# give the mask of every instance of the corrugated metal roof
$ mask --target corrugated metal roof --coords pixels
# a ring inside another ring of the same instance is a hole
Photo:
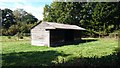
[[[59,23],[51,22],[44,22],[42,23],[46,23],[53,27],[53,28],[46,27],[46,29],[67,29],[80,30],[87,30],[83,28],[76,25],[63,24]]]

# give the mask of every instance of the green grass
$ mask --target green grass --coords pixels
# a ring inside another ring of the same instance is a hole
[[[82,39],[85,41],[75,45],[70,45],[58,47],[52,47],[36,46],[32,46],[28,40],[29,39],[24,38],[24,40],[12,40],[15,38],[11,38],[11,40],[4,36],[3,38],[2,36],[2,65],[5,66],[36,66],[43,65],[41,66],[62,65],[78,65],[82,66],[86,65],[95,67],[96,66],[107,65],[112,66],[110,65],[114,66],[116,65],[118,57],[117,57],[115,49],[118,48],[118,41],[115,39],[105,39],[103,38],[99,39],[89,38],[91,39],[86,38]],[[95,39],[94,40],[94,41],[91,40]],[[89,41],[90,40],[92,41]]]

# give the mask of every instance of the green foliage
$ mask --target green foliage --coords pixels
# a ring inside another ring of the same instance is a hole
[[[14,16],[12,12],[14,12],[12,10],[5,8],[7,9],[2,10],[2,22],[0,22],[1,23],[2,23],[3,28],[8,28],[12,25],[15,24],[15,20]]]
[[[114,31],[114,32],[109,34],[109,37],[114,38],[118,38],[119,39],[120,30],[118,30]]]
[[[11,36],[8,36],[8,39],[11,39]]]
[[[44,19],[42,20],[53,22],[61,23],[74,24],[85,28],[89,31],[94,32],[100,35],[110,35],[108,34],[114,31],[119,29],[119,23],[120,15],[119,17],[120,13],[119,6],[120,8],[119,2],[113,2],[115,3],[109,2],[103,2],[105,3],[99,2],[86,2],[88,3],[84,2],[53,2],[52,4],[48,5],[47,5],[44,7],[44,11],[43,16],[44,14]]]
[[[11,35],[15,35],[16,34],[18,30],[17,31],[18,27],[17,25],[13,25],[9,27],[8,34]]]
[[[25,10],[21,9],[17,9],[13,11],[14,17],[15,15],[15,19],[17,22],[28,23],[26,24],[31,24],[37,21],[37,17],[36,19],[32,14],[26,12]]]
[[[11,36],[16,35],[18,33],[30,33],[30,30],[32,26],[33,26],[35,22],[37,22],[38,19],[33,16],[32,14],[28,13],[22,9],[18,9],[13,11],[9,9],[3,9],[2,12],[2,27],[1,32],[2,30],[2,35],[6,35]]]

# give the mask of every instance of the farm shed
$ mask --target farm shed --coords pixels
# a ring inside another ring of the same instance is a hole
[[[48,46],[48,47],[52,46],[63,45],[67,43],[72,42],[76,40],[80,40],[81,38],[81,31],[84,30],[85,30],[85,29],[75,25],[62,24],[58,23],[50,22],[42,22],[40,23],[39,23],[33,27],[32,26],[31,33],[31,43],[32,45],[43,46]]]

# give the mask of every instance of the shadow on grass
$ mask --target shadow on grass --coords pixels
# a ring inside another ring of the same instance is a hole
[[[58,56],[62,57],[69,56],[67,54],[59,53],[56,51],[51,50],[49,51],[38,51],[34,52],[36,51],[30,52],[23,52],[15,53],[3,54],[2,57],[3,62],[2,60],[3,64],[2,62],[3,66],[3,67],[7,68],[5,67],[16,66],[23,66],[21,67],[28,66],[53,66],[56,64],[51,61],[57,60]],[[56,61],[56,63],[59,63],[59,61]]]
[[[33,68],[37,66],[39,67],[42,66],[52,66],[56,67],[61,66],[71,66],[83,68],[120,68],[120,52],[114,53],[111,55],[106,56],[102,56],[101,58],[96,57],[96,56],[92,58],[86,57],[81,57],[83,56],[79,57],[81,58],[75,57],[67,61],[65,61],[62,59],[61,58],[61,63],[59,63],[60,61],[60,59],[58,59],[58,56],[64,57],[64,58],[68,56],[70,56],[70,54],[68,54],[60,53],[56,51],[51,50],[49,51],[39,51],[33,52],[35,51],[31,52],[24,52],[14,53],[4,54],[2,55],[3,59],[2,57],[3,63],[3,67],[5,68],[13,66],[22,66],[22,68],[30,67],[32,66]],[[56,60],[55,61],[55,62],[52,61]],[[56,62],[57,64],[54,63]]]
[[[86,43],[90,42],[99,41],[96,39],[80,39],[82,40],[78,40],[71,42],[65,42],[62,44],[54,44],[56,45],[51,47],[58,47],[70,45],[77,45],[82,43]]]
[[[80,58],[76,57],[71,59],[72,60],[69,60],[66,62],[62,64],[59,65],[66,66],[73,66],[83,68],[120,68],[120,48],[118,48],[114,50],[117,51],[113,53],[113,54],[105,56],[103,56],[99,58],[95,56],[90,58],[88,57],[83,57],[81,56]]]
[[[83,39],[75,41],[72,43],[75,45],[77,45],[81,43],[86,43],[90,42],[99,41],[96,39]]]
[[[76,58],[78,57],[74,58],[72,59],[74,60],[70,60],[65,63],[64,63],[60,65],[67,66],[73,66],[83,68],[120,68],[120,63],[118,61],[120,61],[120,56],[119,58],[118,56],[114,54],[115,55],[104,56],[100,58],[95,57],[97,58],[93,57],[95,58],[82,57],[84,58]],[[118,60],[118,59],[119,59],[119,60]]]

